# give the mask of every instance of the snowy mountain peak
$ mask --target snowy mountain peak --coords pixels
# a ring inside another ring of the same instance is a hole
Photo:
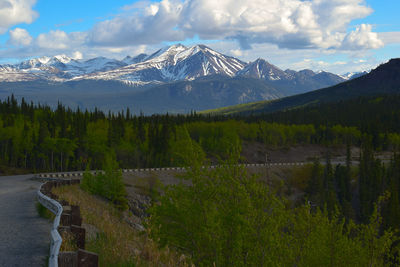
[[[49,57],[45,56],[38,58],[30,59],[22,62],[14,67],[17,69],[21,69],[40,68],[57,67],[57,65],[62,64],[67,64],[74,60],[70,58],[65,55],[55,55],[57,56]]]
[[[264,79],[272,81],[284,79],[288,79],[289,75],[288,74],[277,67],[271,64],[265,60],[260,58],[259,58],[253,62],[251,62],[242,70],[238,72],[238,75],[255,78],[260,79]]]
[[[246,64],[239,60],[226,56],[214,51],[206,46],[200,45],[193,46],[189,48],[179,44],[161,49],[149,56],[141,59],[141,61],[135,64],[129,65],[121,69],[111,71],[97,75],[90,75],[79,78],[94,79],[115,79],[127,82],[165,82],[181,80],[192,80],[199,77],[215,74],[234,76],[236,72],[243,68]],[[129,61],[131,59],[125,58]]]
[[[341,75],[339,76],[346,80],[351,80],[362,76],[369,73],[371,71],[365,71],[361,72],[349,72]]]
[[[160,49],[145,59],[148,60],[149,60],[157,58],[162,61],[163,60],[168,59],[172,57],[178,53],[187,49],[186,47],[180,44],[175,44],[177,45],[167,46],[165,47]]]
[[[140,54],[134,57],[128,56],[127,56],[121,61],[128,65],[134,64],[144,61],[148,56],[149,55],[143,53],[141,54]]]
[[[27,61],[33,63],[47,64],[51,59],[51,57],[44,56],[36,59],[31,59]]]
[[[57,55],[52,58],[55,59],[62,63],[66,64],[72,61],[73,59],[63,54],[61,55]]]

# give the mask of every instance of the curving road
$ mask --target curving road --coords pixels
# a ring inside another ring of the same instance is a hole
[[[29,180],[34,176],[30,175],[23,175],[19,176],[8,176],[0,177],[0,266],[4,267],[15,266],[44,266],[46,259],[49,253],[51,222],[38,216],[35,205],[37,192],[40,183],[35,181]]]

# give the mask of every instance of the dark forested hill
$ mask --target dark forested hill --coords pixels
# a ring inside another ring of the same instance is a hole
[[[352,80],[330,87],[303,94],[288,97],[273,101],[263,101],[240,106],[236,106],[224,108],[212,111],[212,112],[224,114],[259,114],[285,110],[321,103],[330,103],[355,98],[362,96],[368,96],[383,95],[387,94],[391,95],[400,93],[400,59],[393,59],[386,63],[381,65],[368,74]]]

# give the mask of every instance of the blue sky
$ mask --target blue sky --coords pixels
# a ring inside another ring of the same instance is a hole
[[[184,0],[140,1],[117,0],[109,1],[100,0],[70,1],[38,0],[0,0],[0,63],[21,61],[28,58],[64,54],[79,59],[86,59],[97,56],[120,58],[141,53],[150,53],[163,46],[181,42],[188,46],[198,43],[204,43],[220,52],[248,61],[261,57],[282,68],[324,70],[340,73],[370,69],[391,58],[399,57],[400,45],[400,19],[397,13],[400,8],[400,0],[346,0],[245,0]]]

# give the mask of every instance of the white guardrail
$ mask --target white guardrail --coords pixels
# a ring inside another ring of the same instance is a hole
[[[84,172],[80,171],[79,171],[74,172],[52,173],[47,173],[37,174],[36,177],[41,178],[64,178],[79,177],[83,176]],[[184,167],[165,167],[161,168],[153,168],[131,169],[122,169],[122,173],[137,172],[161,171],[184,171],[187,169]],[[309,163],[311,162],[293,162],[291,163],[272,163],[264,164],[266,163],[258,164],[240,164],[241,166],[250,167],[255,167],[278,166],[301,166]],[[207,166],[208,168],[213,169],[219,166],[217,165],[213,165],[211,166]],[[101,172],[103,171],[91,171],[89,172],[95,175],[96,174]]]
[[[41,191],[43,184],[41,185],[38,191],[38,201],[49,210],[56,215],[51,232],[50,256],[49,259],[49,267],[58,267],[58,256],[60,248],[62,241],[62,239],[58,231],[58,227],[60,222],[60,218],[63,211],[61,204],[45,195]]]

